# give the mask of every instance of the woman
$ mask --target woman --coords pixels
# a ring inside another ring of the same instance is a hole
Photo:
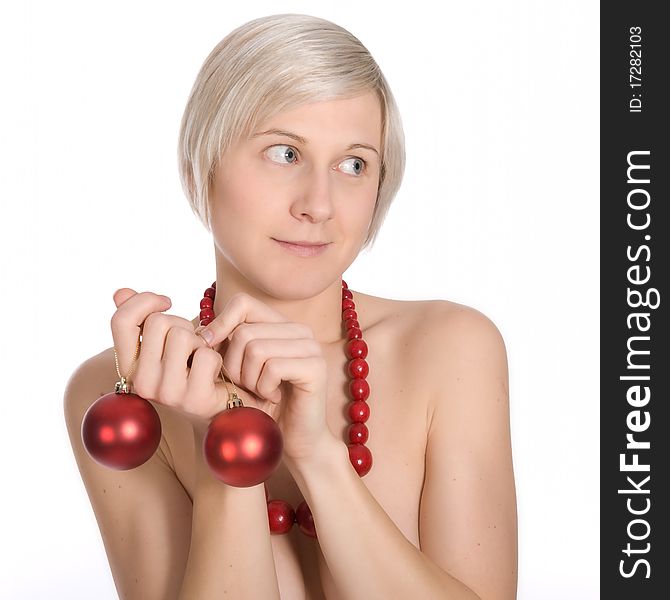
[[[328,21],[304,15],[277,15],[251,21],[226,36],[206,59],[194,85],[182,120],[179,149],[181,179],[193,210],[213,234],[217,278],[201,315],[191,320],[168,314],[169,297],[122,288],[113,295],[117,308],[111,322],[114,346],[82,364],[70,379],[65,396],[65,415],[75,456],[97,518],[119,595],[123,598],[384,598],[511,599],[516,593],[516,509],[509,426],[506,354],[496,326],[476,310],[446,301],[395,301],[348,290],[341,275],[376,235],[401,181],[404,165],[402,125],[390,90],[374,59],[354,36]],[[211,473],[200,451],[208,424],[225,406],[234,388],[244,404],[268,412],[280,427],[284,441],[282,464],[265,483],[243,488],[223,484]],[[158,450],[145,464],[125,472],[103,468],[88,456],[80,438],[83,415],[97,397],[114,389],[117,358],[120,375],[128,376],[134,392],[151,401],[159,413],[163,432]],[[284,534],[270,534],[268,503],[279,499],[302,511],[303,520]],[[352,373],[351,339],[365,341],[367,373]],[[355,401],[369,409],[369,415],[352,415]],[[362,378],[370,388],[368,393],[351,391]]]

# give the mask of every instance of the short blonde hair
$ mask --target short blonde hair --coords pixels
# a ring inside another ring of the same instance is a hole
[[[405,163],[404,135],[400,115],[392,93],[378,65],[360,41],[345,29],[327,20],[303,14],[278,14],[255,19],[235,29],[219,42],[203,63],[192,88],[181,122],[178,150],[179,172],[183,188],[193,211],[211,233],[210,186],[215,166],[233,143],[251,135],[261,123],[279,113],[310,102],[350,98],[375,90],[382,108],[382,139],[380,179],[374,213],[363,248],[373,243],[402,181]]]

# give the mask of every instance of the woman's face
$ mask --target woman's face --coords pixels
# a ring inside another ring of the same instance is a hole
[[[375,92],[351,99],[315,102],[279,114],[263,123],[251,137],[232,146],[214,173],[211,190],[212,230],[217,250],[244,277],[268,293],[300,296],[322,289],[341,275],[356,257],[366,237],[375,206],[379,181],[382,125],[380,104]],[[320,251],[310,256],[300,255],[307,252],[289,248],[279,241],[327,243]]]

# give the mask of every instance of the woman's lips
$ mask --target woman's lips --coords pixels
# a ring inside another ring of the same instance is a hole
[[[278,243],[281,247],[295,255],[303,257],[313,257],[321,254],[326,250],[330,243],[320,244],[310,244],[302,242],[300,243],[293,243],[285,241],[277,240],[273,238],[274,241]]]

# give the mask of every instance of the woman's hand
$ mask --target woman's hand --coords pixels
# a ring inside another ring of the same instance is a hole
[[[171,307],[170,298],[149,292],[138,293],[128,288],[121,288],[115,292],[114,299],[117,309],[111,319],[111,329],[119,363],[120,374],[127,377],[133,362],[139,334],[143,336],[135,370],[129,378],[131,390],[144,398],[165,405],[182,412],[201,431],[205,429],[212,417],[225,408],[228,397],[227,389],[219,377],[222,359],[220,354],[207,346],[202,338],[196,334],[192,322],[177,316],[162,313]],[[192,353],[192,362],[189,369],[188,360]]]
[[[229,344],[222,357],[225,371],[235,384],[252,395],[240,394],[244,404],[264,410],[277,421],[283,435],[285,457],[295,462],[312,457],[321,443],[334,438],[326,423],[327,366],[321,347],[309,326],[291,322],[285,316],[246,293],[239,293],[232,296],[219,315],[204,330],[213,332],[213,338],[208,344],[213,347],[222,342]]]

